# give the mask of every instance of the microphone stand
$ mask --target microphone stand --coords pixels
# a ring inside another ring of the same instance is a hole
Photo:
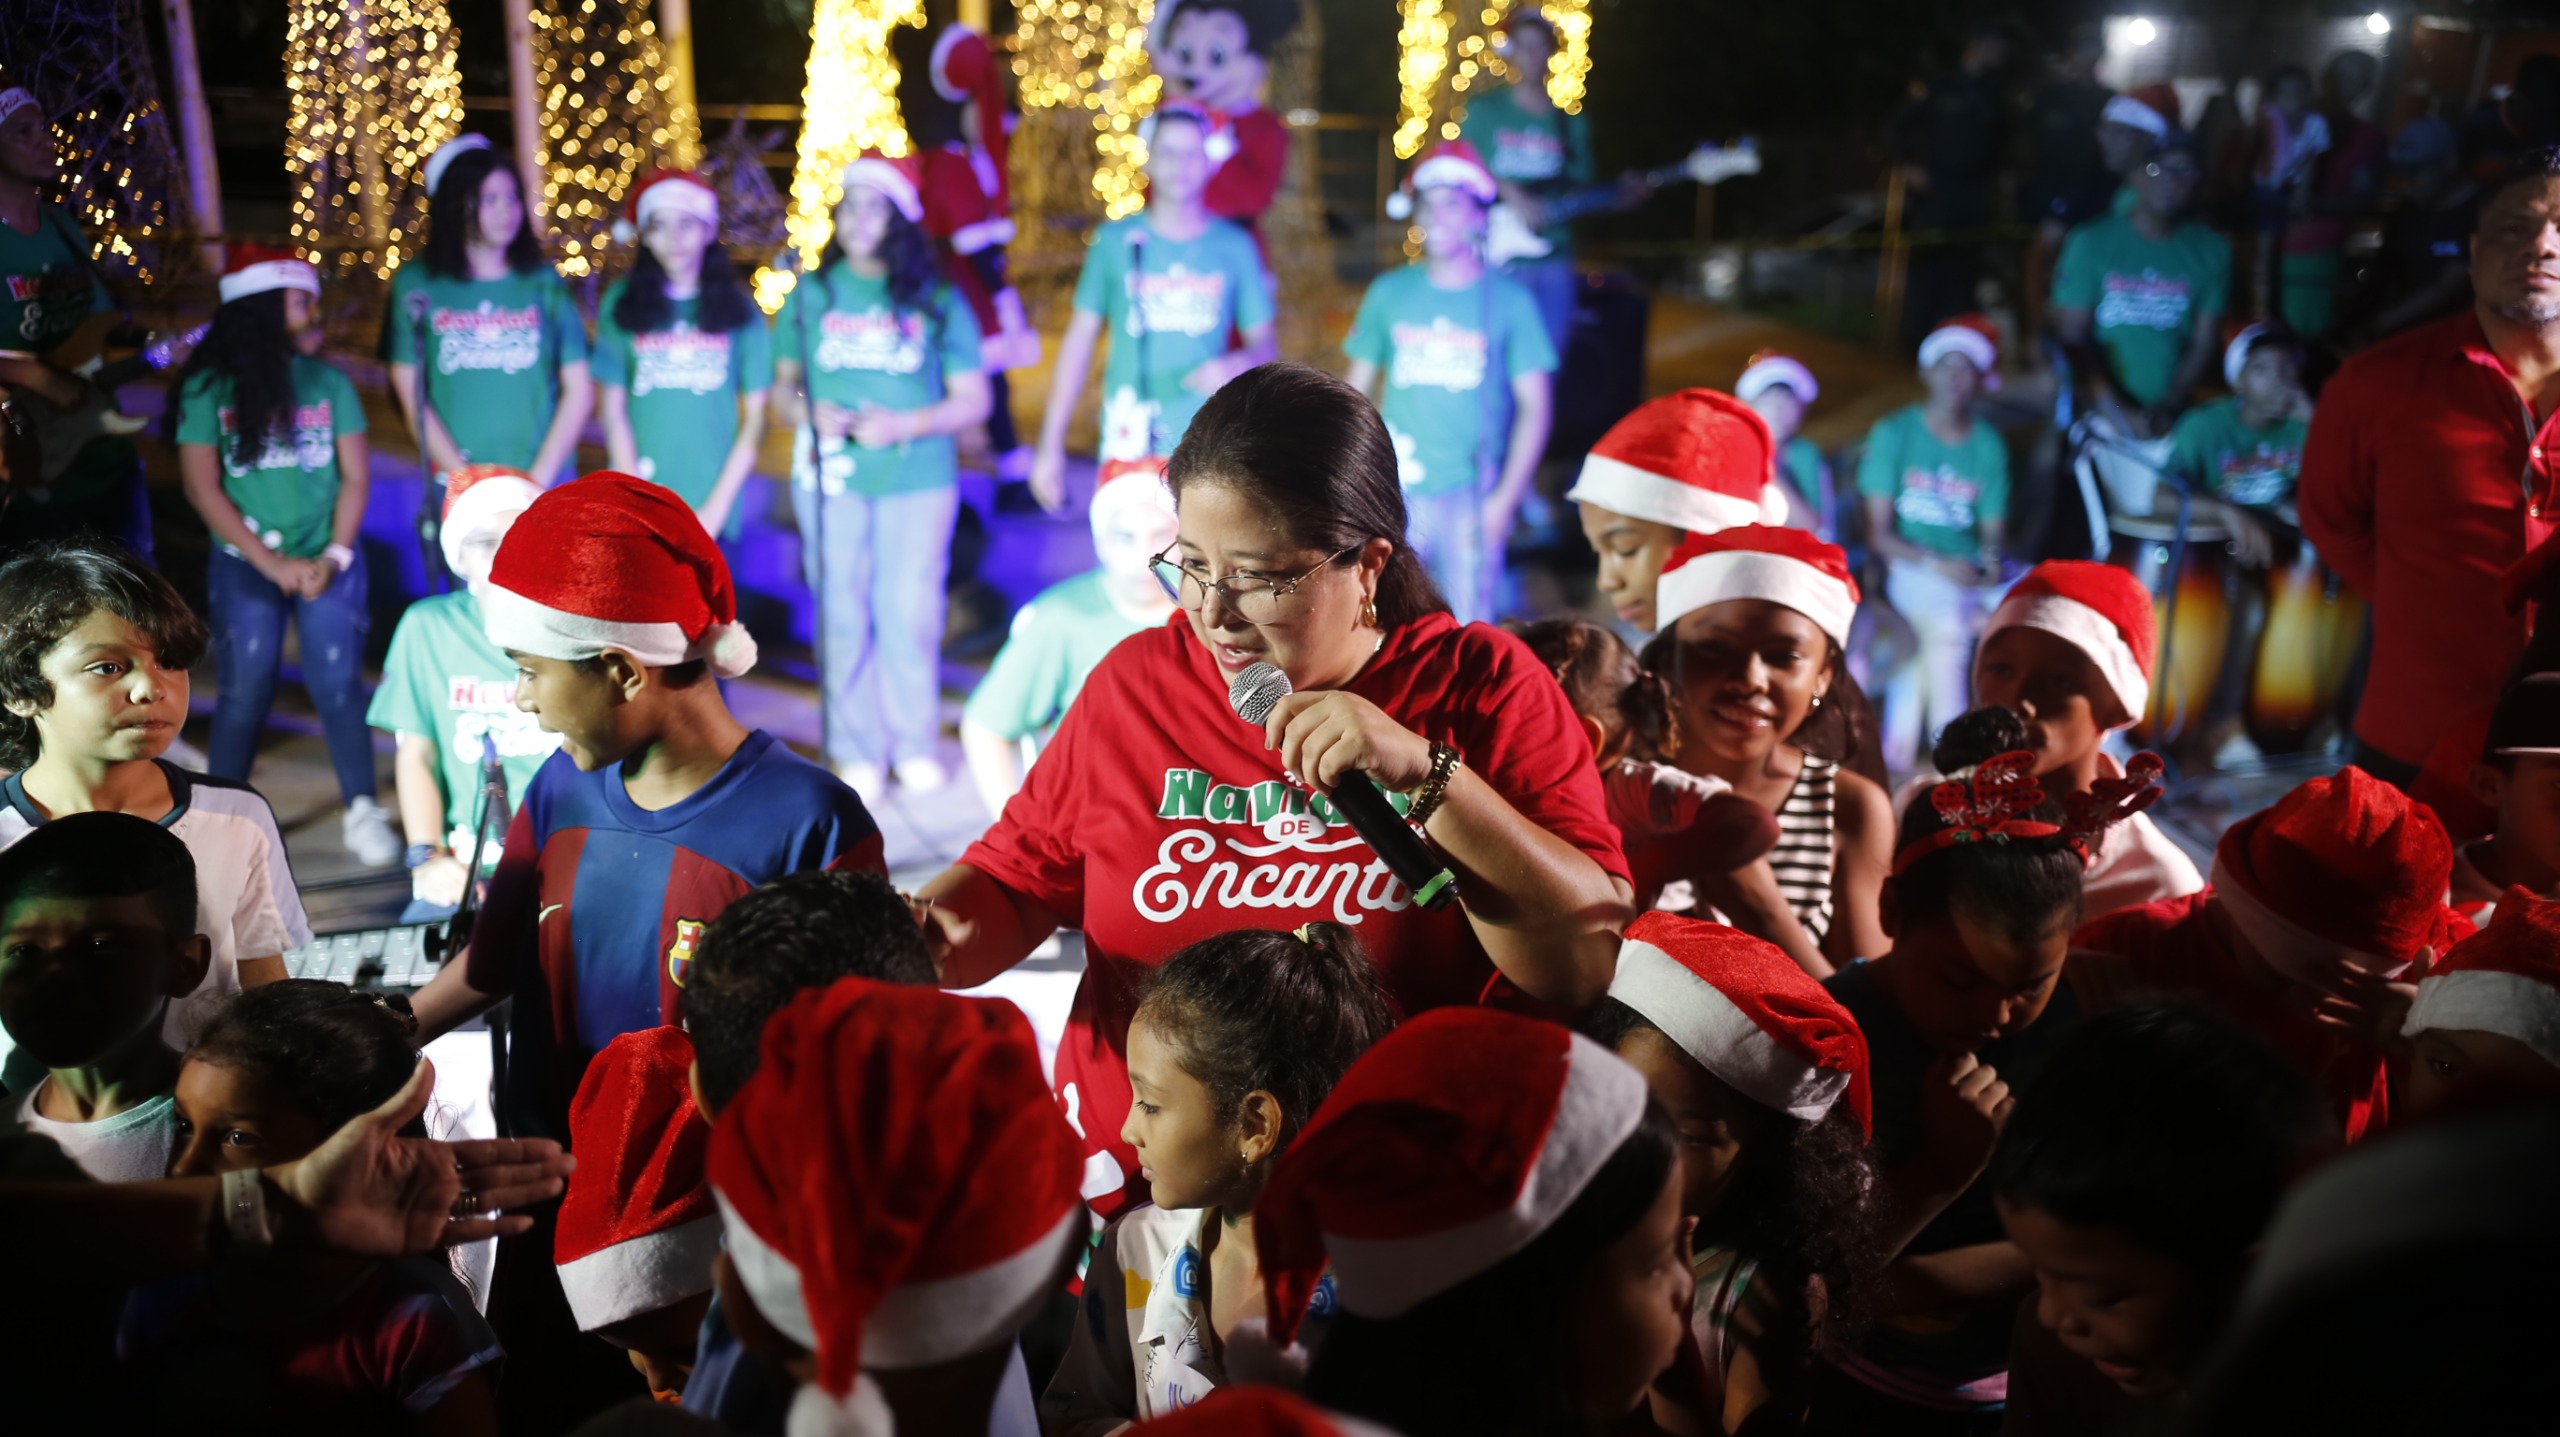
[[[481,799],[462,899],[447,926],[446,947],[450,962],[467,948],[479,914],[481,875],[492,827],[505,827],[509,802],[507,781],[492,735],[483,734]],[[484,1015],[490,1035],[492,1111],[499,1138],[513,1138],[512,1123],[506,1099],[512,1000],[503,1000]]]
[[[1149,366],[1149,324],[1144,308],[1142,283],[1145,272],[1146,219],[1142,211],[1130,235],[1131,271],[1128,281],[1130,323],[1137,377],[1136,399],[1144,416],[1143,458],[1154,458],[1161,452],[1157,443],[1157,410],[1152,399],[1152,376]]]
[[[814,272],[807,270],[797,246],[786,250],[792,270],[800,277],[803,302],[796,307],[795,324],[800,336],[803,426],[807,441],[812,494],[810,533],[803,535],[804,542],[814,546],[812,622],[813,649],[816,662],[821,756],[831,767],[829,715],[832,703],[829,674],[826,606],[828,554],[826,542],[828,497],[824,485],[824,466],[815,414],[816,347],[809,332],[811,305],[832,300],[824,281],[824,265]],[[805,287],[814,283],[822,293],[812,295]]]

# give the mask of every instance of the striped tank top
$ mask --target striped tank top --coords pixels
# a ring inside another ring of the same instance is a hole
[[[1836,762],[1806,754],[1798,778],[1775,813],[1780,837],[1767,856],[1780,891],[1807,932],[1818,943],[1824,939],[1833,916],[1834,830]]]

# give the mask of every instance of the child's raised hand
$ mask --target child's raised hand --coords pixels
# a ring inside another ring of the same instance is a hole
[[[1967,1184],[1984,1169],[2015,1101],[2007,1084],[1998,1077],[1997,1071],[1968,1052],[1941,1056],[1924,1072],[1920,1089],[1921,1154],[1951,1187]]]
[[[511,1210],[559,1195],[575,1161],[551,1140],[486,1140],[451,1143],[397,1136],[399,1129],[422,1114],[433,1092],[433,1065],[422,1058],[404,1089],[378,1108],[350,1121],[304,1158],[265,1169],[287,1201],[279,1221],[311,1247],[365,1256],[398,1256],[530,1229],[533,1219]]]
[[[2371,971],[2341,966],[2334,969],[2300,975],[2310,985],[2308,1010],[2314,1023],[2342,1033],[2391,1058],[2407,1059],[2414,1047],[2402,1030],[2418,991],[2415,981],[2394,981]],[[2435,956],[2431,948],[2422,950],[2408,977],[2425,973]]]

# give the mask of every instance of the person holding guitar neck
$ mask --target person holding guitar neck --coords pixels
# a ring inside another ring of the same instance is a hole
[[[67,212],[44,201],[43,190],[57,175],[55,144],[38,100],[23,88],[0,89],[0,390],[37,399],[55,411],[73,410],[89,402],[89,386],[79,376],[39,358],[112,309],[114,302],[90,262],[88,241]],[[47,482],[23,451],[10,454],[3,486],[12,497],[0,519],[0,546],[14,550],[38,540],[85,532],[102,533],[147,556],[150,551],[150,527],[137,451],[121,434],[92,430],[87,443]]]

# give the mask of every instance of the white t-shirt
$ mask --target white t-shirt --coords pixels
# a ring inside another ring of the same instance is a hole
[[[102,1182],[154,1181],[165,1177],[175,1146],[176,1118],[173,1096],[163,1094],[107,1118],[89,1122],[66,1122],[43,1117],[35,1105],[46,1084],[40,1084],[21,1101],[16,1112],[26,1132],[48,1136],[91,1177]]]

